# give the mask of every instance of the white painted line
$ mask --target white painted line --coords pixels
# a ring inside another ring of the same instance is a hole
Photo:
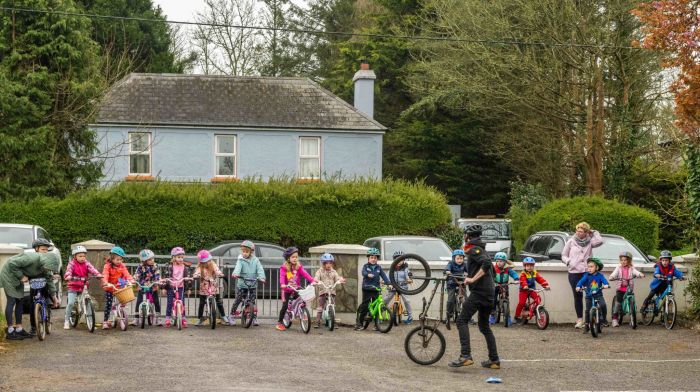
[[[627,362],[650,363],[691,362],[700,362],[700,358],[680,359],[666,359],[656,360],[634,359],[617,359],[593,358],[589,359],[565,358],[561,359],[553,358],[547,358],[543,359],[502,359],[503,362]]]

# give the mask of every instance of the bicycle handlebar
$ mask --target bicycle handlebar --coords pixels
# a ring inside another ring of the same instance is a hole
[[[332,290],[339,284],[344,284],[339,280],[332,284],[334,285],[329,286],[325,284],[325,283],[321,281],[315,282],[312,284],[321,285],[327,290]]]
[[[185,281],[191,281],[194,279],[190,277],[186,277],[176,280],[175,280],[171,278],[164,278],[157,282],[158,283],[165,283],[178,284]]]

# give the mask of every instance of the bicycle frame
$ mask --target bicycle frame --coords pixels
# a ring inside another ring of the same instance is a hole
[[[329,286],[322,282],[316,282],[323,287],[328,292],[322,295],[326,296],[326,301],[325,306],[322,313],[322,320],[326,321],[328,320],[331,309],[334,311],[335,309],[335,297],[331,293],[334,288],[339,284],[342,284],[340,280],[337,280],[333,285]],[[398,295],[398,291],[396,294]]]
[[[142,317],[145,315],[147,318],[152,316],[155,320],[155,304],[153,296],[154,287],[160,282],[155,281],[148,284],[141,285],[141,284],[137,282],[138,287],[140,288],[145,298],[141,303],[139,307],[139,311],[138,315]]]
[[[380,311],[381,305],[385,304],[383,298],[382,293],[386,292],[386,287],[381,288],[383,289],[378,289],[378,295],[374,300],[369,303],[368,308],[368,312],[372,318],[379,317],[380,321],[389,320],[384,318]]]
[[[655,300],[657,309],[661,310],[661,301],[665,299],[666,297],[670,297],[672,298],[674,297],[673,286],[673,280],[675,280],[675,278],[671,277],[672,278],[668,278],[662,279],[668,281],[668,284],[666,288],[662,294],[657,296]]]

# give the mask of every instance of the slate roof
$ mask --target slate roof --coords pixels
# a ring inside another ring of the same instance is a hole
[[[376,121],[368,117],[346,102],[307,78],[238,77],[222,76],[166,74],[144,74],[132,73],[113,86],[105,97],[97,117],[96,124],[181,125],[227,127],[238,127],[383,131],[387,129]]]

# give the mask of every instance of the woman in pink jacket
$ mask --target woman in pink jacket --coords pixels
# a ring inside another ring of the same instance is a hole
[[[596,231],[591,229],[589,224],[584,221],[576,225],[576,232],[567,242],[562,252],[562,261],[568,266],[568,277],[574,297],[574,302],[577,319],[576,328],[581,328],[584,326],[583,317],[583,292],[576,292],[576,285],[586,272],[587,260],[592,254],[592,249],[603,244],[603,240],[600,234]]]

